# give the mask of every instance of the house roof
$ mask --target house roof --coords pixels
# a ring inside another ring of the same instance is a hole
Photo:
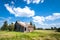
[[[25,27],[25,23],[23,22],[16,22],[23,27]]]
[[[23,27],[33,28],[32,25],[31,25],[27,23],[18,21],[17,23]]]

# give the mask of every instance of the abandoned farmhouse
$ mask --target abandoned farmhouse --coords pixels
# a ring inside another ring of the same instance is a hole
[[[26,32],[32,32],[34,29],[35,28],[31,25],[23,22],[17,21],[16,20],[15,27],[15,31]]]

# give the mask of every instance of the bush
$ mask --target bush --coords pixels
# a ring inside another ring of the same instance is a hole
[[[60,32],[60,28],[57,28],[57,32]]]
[[[4,23],[1,28],[1,30],[8,30],[8,25],[7,21],[4,21]]]

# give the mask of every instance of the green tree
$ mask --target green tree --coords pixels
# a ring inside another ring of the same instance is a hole
[[[36,27],[34,23],[34,30],[36,30]]]
[[[51,30],[54,30],[53,26],[52,28],[51,26]]]
[[[35,28],[38,30],[43,30],[43,28]]]
[[[16,24],[19,22],[16,21],[14,25],[14,31],[16,31]]]
[[[33,25],[31,21],[30,20],[30,25]]]
[[[54,31],[55,30],[58,28],[54,27]]]
[[[15,24],[11,23],[8,28],[10,32],[11,31],[14,31],[14,25]]]
[[[57,28],[57,32],[60,32],[60,28]]]
[[[30,26],[31,24],[34,28],[35,31],[36,28],[35,24],[33,24],[31,20],[30,22]]]
[[[8,30],[8,24],[6,20],[1,28],[1,30]]]

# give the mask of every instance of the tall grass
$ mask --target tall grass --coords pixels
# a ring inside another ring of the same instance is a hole
[[[48,30],[50,31],[44,30],[36,30],[33,32],[24,33],[22,32],[17,32],[11,31],[13,32],[5,31],[0,31],[0,40],[60,40],[60,33],[52,31]]]

